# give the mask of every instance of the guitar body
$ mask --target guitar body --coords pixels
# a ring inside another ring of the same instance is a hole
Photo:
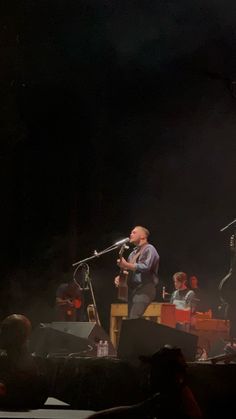
[[[101,325],[100,320],[98,314],[96,306],[94,304],[90,304],[87,306],[87,310],[88,318],[89,322],[94,322],[98,324],[100,327]]]
[[[82,300],[78,298],[74,299],[62,299],[61,301],[57,301],[57,306],[59,310],[61,318],[66,321],[75,321],[76,319],[77,310],[81,307],[82,303]]]
[[[128,284],[127,282],[129,273],[126,271],[122,269],[121,269],[119,275],[118,295],[118,299],[124,302],[127,302],[128,300]],[[124,243],[119,252],[119,255],[120,259],[122,258],[124,251],[127,247]]]
[[[128,276],[128,272],[122,271],[121,273],[120,271],[119,277],[118,294],[118,299],[124,302],[127,302],[128,300],[128,285],[127,280]]]

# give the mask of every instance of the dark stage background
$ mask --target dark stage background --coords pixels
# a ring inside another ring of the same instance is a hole
[[[35,323],[52,319],[56,286],[73,275],[72,263],[93,254],[94,249],[99,250],[128,235],[131,228],[138,223],[151,229],[151,242],[157,247],[161,257],[160,272],[161,284],[172,290],[172,274],[179,269],[197,275],[215,312],[219,302],[217,286],[229,267],[229,239],[232,229],[223,234],[218,230],[235,218],[236,60],[236,9],[234,1],[186,0],[159,1],[53,0],[44,1],[6,0],[1,3],[0,45],[1,49],[0,83],[1,89],[0,101],[1,129],[0,170],[1,270],[0,297],[1,317],[13,312],[25,312]],[[115,252],[90,262],[91,277],[103,325],[108,328],[110,302],[115,302],[116,292],[113,286],[113,277],[118,272]]]

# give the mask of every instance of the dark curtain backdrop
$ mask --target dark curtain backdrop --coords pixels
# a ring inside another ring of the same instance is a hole
[[[236,9],[233,1],[159,1],[48,0],[44,1],[2,1],[0,42],[1,48],[0,106],[1,122],[0,175],[1,197],[0,207],[1,233],[1,317],[13,311],[26,312],[35,322],[51,320],[56,287],[60,282],[69,280],[73,274],[72,262],[89,256],[128,235],[131,228],[138,223],[151,229],[151,240],[161,255],[160,280],[171,290],[173,273],[178,270],[197,275],[215,310],[219,302],[217,286],[229,267],[229,239],[233,229],[221,234],[218,230],[235,218],[235,203],[236,63]],[[113,285],[117,254],[113,253],[91,261],[91,277],[104,326],[108,325],[110,303],[117,297]]]

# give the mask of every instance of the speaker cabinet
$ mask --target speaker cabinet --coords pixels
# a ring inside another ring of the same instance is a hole
[[[50,323],[41,323],[32,333],[30,341],[30,350],[38,355],[42,356],[56,354],[63,354],[67,355],[72,353],[76,353],[81,356],[96,356],[97,350],[97,344],[99,340],[108,341],[109,351],[109,355],[116,356],[116,352],[106,332],[94,322],[54,322]]]
[[[198,336],[166,326],[147,320],[141,318],[139,319],[127,319],[122,321],[120,337],[118,348],[118,357],[136,361],[142,354],[148,356],[152,355],[165,345],[177,346],[181,349],[187,361],[194,361],[196,356],[197,348]]]
[[[208,352],[208,357],[217,357],[215,356],[226,354],[225,349],[227,342],[222,339],[218,339],[220,340],[215,341],[211,347],[209,353]]]

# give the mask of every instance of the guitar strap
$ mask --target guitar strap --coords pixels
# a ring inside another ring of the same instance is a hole
[[[139,249],[129,261],[131,263],[136,263],[143,252],[147,245],[146,243],[144,246]],[[142,284],[137,285],[137,284],[130,283],[130,285],[129,285],[132,290],[132,295],[135,291],[136,293],[136,290],[142,286]]]
[[[136,262],[139,257],[141,253],[141,249],[136,253],[135,253],[133,257],[130,259],[130,263],[136,263]]]
[[[131,258],[129,262],[132,263],[136,263],[137,260],[144,250],[146,248],[147,244],[144,245],[144,246],[139,249],[137,253],[135,253],[135,255]]]

